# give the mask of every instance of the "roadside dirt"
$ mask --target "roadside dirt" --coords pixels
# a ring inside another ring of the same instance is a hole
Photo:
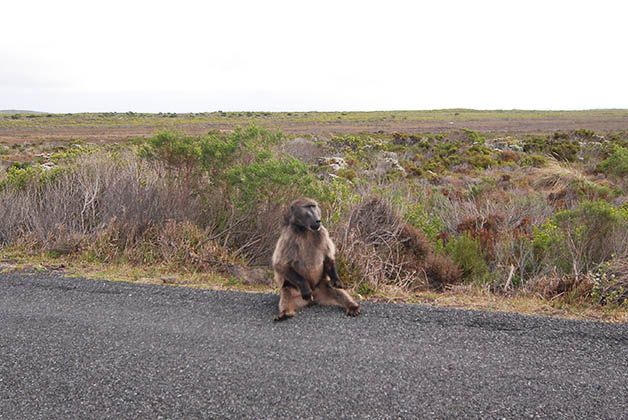
[[[604,116],[598,117],[519,119],[512,118],[496,119],[453,120],[361,121],[305,122],[288,120],[270,122],[262,120],[254,121],[258,126],[279,130],[288,135],[299,135],[303,134],[326,135],[335,133],[394,132],[417,133],[438,133],[463,128],[498,134],[542,134],[579,129],[588,129],[602,134],[616,131],[628,130],[628,116]],[[47,141],[81,139],[88,142],[105,143],[125,140],[138,137],[150,136],[163,129],[161,125],[115,127],[105,126],[60,126],[41,128],[0,128],[0,141],[8,144]],[[204,123],[181,125],[177,128],[188,134],[196,135],[205,133],[211,130],[230,130],[234,128],[233,124]]]

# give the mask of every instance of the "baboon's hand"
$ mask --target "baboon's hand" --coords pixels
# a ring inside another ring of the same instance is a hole
[[[359,315],[361,309],[359,305],[355,305],[357,306],[354,306],[347,308],[347,315],[353,317],[355,317]]]
[[[313,300],[312,294],[311,290],[307,289],[305,289],[301,291],[302,298],[307,302],[309,302]]]

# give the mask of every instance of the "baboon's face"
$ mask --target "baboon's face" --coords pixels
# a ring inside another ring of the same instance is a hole
[[[294,202],[291,206],[291,215],[290,222],[295,225],[301,228],[313,231],[317,231],[320,230],[321,224],[321,217],[320,210],[317,204],[314,200],[306,199],[302,199]]]

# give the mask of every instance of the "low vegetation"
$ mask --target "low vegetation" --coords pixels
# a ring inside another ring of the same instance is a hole
[[[547,111],[501,110],[444,109],[440,110],[408,111],[337,112],[217,112],[183,113],[160,112],[155,114],[131,112],[119,113],[113,112],[56,114],[48,113],[0,111],[0,128],[21,127],[40,128],[62,126],[100,126],[104,127],[137,126],[143,125],[168,128],[179,127],[189,124],[213,124],[246,125],[252,123],[259,125],[268,126],[286,121],[320,123],[406,121],[465,121],[481,119],[502,119],[527,120],[555,118],[620,117],[628,116],[628,111],[621,109],[591,110],[585,111]]]
[[[628,308],[628,209],[628,132],[600,135],[584,130],[541,136],[493,136],[469,130],[453,130],[447,134],[421,135],[400,133],[327,136],[295,139],[255,126],[245,126],[230,133],[212,132],[196,137],[169,130],[122,145],[61,144],[34,151],[33,145],[0,145],[0,157],[8,166],[0,178],[0,246],[5,259],[28,255],[61,261],[140,267],[159,267],[164,272],[196,274],[203,273],[237,284],[271,284],[267,269],[285,205],[297,196],[310,196],[320,203],[328,229],[338,248],[338,270],[351,292],[372,299],[394,296],[429,302],[456,293],[518,299],[525,297],[542,300],[556,309],[566,306],[625,312]],[[41,113],[37,118],[53,118]]]

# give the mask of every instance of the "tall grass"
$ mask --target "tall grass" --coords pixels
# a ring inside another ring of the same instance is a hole
[[[27,236],[33,240],[43,249],[63,248],[63,244],[79,236],[89,236],[102,231],[115,224],[126,244],[130,245],[141,239],[145,231],[153,226],[163,226],[168,220],[201,222],[203,217],[200,197],[185,193],[181,180],[163,176],[166,170],[163,164],[143,161],[129,151],[123,155],[107,153],[81,155],[71,165],[58,172],[53,179],[47,179],[43,168],[30,169],[31,172],[38,173],[37,178],[23,184],[19,178],[5,183],[0,193],[0,243],[6,245],[20,237]]]

